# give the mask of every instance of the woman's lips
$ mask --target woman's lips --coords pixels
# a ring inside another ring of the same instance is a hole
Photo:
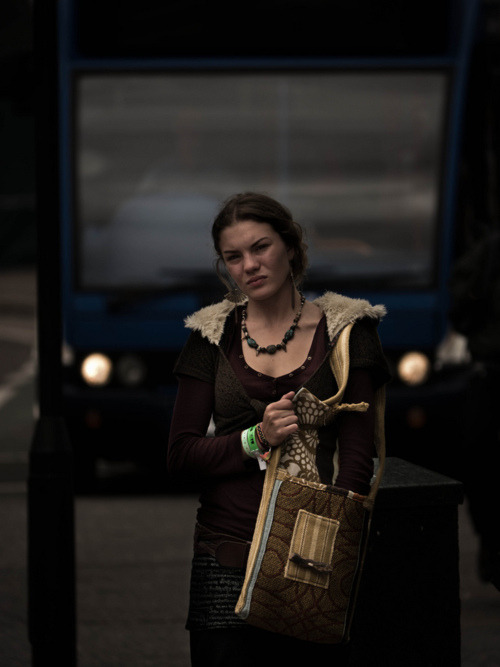
[[[247,282],[247,286],[252,287],[257,287],[264,283],[265,277],[266,276],[258,276],[254,278],[253,278]]]

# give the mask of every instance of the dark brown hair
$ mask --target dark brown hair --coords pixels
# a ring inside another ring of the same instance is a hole
[[[296,285],[301,282],[307,269],[307,246],[304,241],[302,228],[293,218],[290,212],[286,207],[267,195],[251,192],[234,195],[225,201],[222,208],[214,221],[212,228],[213,243],[219,259],[221,259],[220,244],[220,235],[224,229],[235,223],[250,220],[269,224],[279,235],[287,247],[295,251],[290,263]]]

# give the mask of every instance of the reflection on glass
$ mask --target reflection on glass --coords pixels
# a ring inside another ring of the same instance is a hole
[[[286,203],[306,229],[312,268],[309,279],[321,282],[390,280],[392,286],[424,286],[432,279],[443,131],[446,78],[443,72],[397,72],[259,73],[217,74],[115,73],[81,74],[76,81],[76,196],[80,282],[81,287],[138,288],[172,287],[198,282],[212,270],[213,258],[209,237],[210,224],[220,203],[232,193],[248,190],[263,191]]]

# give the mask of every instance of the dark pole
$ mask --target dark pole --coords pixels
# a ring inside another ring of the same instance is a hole
[[[76,614],[74,524],[74,499],[72,477],[72,453],[62,413],[62,376],[61,359],[62,325],[61,307],[58,106],[57,0],[34,0],[35,95],[38,257],[37,273],[38,361],[38,396],[40,410],[30,452],[28,490],[28,628],[32,651],[32,665],[56,665],[71,667],[76,664]]]

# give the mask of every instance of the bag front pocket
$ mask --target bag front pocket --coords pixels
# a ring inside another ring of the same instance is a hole
[[[332,569],[331,565],[336,537],[339,528],[340,522],[337,520],[314,514],[301,509],[297,515],[292,536],[287,563],[284,574],[285,578],[309,584],[323,588],[328,588]]]

